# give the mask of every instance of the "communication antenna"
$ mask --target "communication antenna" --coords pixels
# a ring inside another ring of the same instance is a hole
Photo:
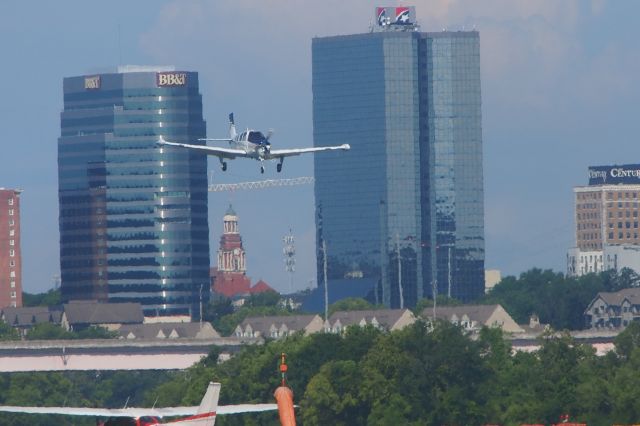
[[[118,24],[118,65],[122,65],[122,58],[121,39],[121,26],[122,25]]]
[[[60,289],[61,279],[60,275],[56,274],[55,273],[52,277],[53,284],[54,286],[54,290]]]
[[[294,237],[290,228],[289,234],[283,237],[283,241],[284,245],[283,250],[284,257],[285,271],[289,273],[290,279],[290,293],[293,293],[293,274],[295,271],[295,246]]]

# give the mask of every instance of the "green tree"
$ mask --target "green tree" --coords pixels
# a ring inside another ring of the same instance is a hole
[[[640,323],[633,321],[620,333],[615,337],[614,342],[616,353],[623,358],[628,359],[635,350],[640,347]]]
[[[534,268],[521,274],[518,278],[511,276],[506,277],[481,299],[479,303],[500,303],[514,319],[517,323],[526,323],[532,314],[537,314],[542,323],[550,324],[556,330],[577,330],[585,328],[585,323],[583,313],[598,292],[607,291],[605,281],[614,279],[608,274],[589,274],[576,278],[570,278],[550,270],[543,270]]]
[[[17,330],[9,325],[3,321],[0,321],[0,341],[15,340],[20,340],[20,335]]]
[[[42,306],[53,306],[62,304],[61,297],[61,291],[58,289],[51,289],[44,293],[32,294],[23,291],[23,306],[27,307]]]
[[[203,320],[209,322],[213,324],[219,322],[222,317],[233,314],[234,308],[231,299],[224,297],[222,297],[211,302],[206,305],[203,311]]]
[[[425,298],[419,299],[416,305],[412,310],[415,315],[420,316],[425,309],[433,309],[433,299]],[[437,295],[436,300],[436,307],[443,306],[458,306],[463,304],[459,300],[442,295]]]
[[[72,339],[75,337],[74,333],[65,330],[65,329],[58,325],[46,322],[47,323],[39,323],[37,324],[29,330],[26,336],[26,340],[40,340],[63,339]]]
[[[610,420],[615,424],[632,424],[637,423],[640,418],[640,389],[637,384],[640,383],[640,349],[634,348],[626,358],[626,360],[615,373],[611,382],[610,391],[613,404],[612,414]]]
[[[376,309],[376,307],[364,299],[360,298],[347,298],[339,300],[335,303],[330,305],[328,309],[328,315],[330,316],[334,313],[340,311],[348,311],[369,310]],[[377,307],[378,310],[382,307]]]
[[[277,306],[281,298],[279,293],[272,291],[267,291],[259,293],[250,295],[247,299],[245,303],[246,306],[251,307],[269,306],[273,307]]]
[[[369,409],[366,403],[360,396],[360,384],[362,380],[362,372],[355,361],[349,360],[343,361],[339,360],[329,362],[323,365],[318,373],[310,381],[306,389],[303,404],[304,410],[301,417],[305,425],[316,426],[329,424],[338,426],[357,425],[365,425]]]
[[[115,331],[111,331],[103,327],[97,326],[91,326],[78,332],[72,333],[74,334],[73,338],[80,339],[114,339],[119,337],[119,334]]]

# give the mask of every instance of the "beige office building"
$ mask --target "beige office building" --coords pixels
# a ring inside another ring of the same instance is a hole
[[[567,257],[567,273],[574,276],[592,272],[600,272],[605,269],[605,253],[607,246],[636,245],[640,244],[639,220],[638,216],[640,191],[640,165],[625,165],[623,166],[601,166],[589,168],[589,186],[574,187],[575,203],[575,236],[576,246],[569,250]]]

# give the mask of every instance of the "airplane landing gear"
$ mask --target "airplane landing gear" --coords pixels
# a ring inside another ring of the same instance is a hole
[[[227,169],[227,164],[226,162],[222,162],[222,171],[226,171]]]
[[[277,171],[279,174],[282,170],[282,164],[280,163],[278,164],[277,165]]]
[[[265,170],[264,166],[261,165],[260,168],[261,174],[264,174]]]

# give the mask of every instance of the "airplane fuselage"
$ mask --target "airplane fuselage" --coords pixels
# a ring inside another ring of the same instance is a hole
[[[266,159],[266,154],[270,153],[271,145],[268,140],[263,134],[262,132],[248,129],[234,137],[229,143],[232,148],[242,150],[246,153],[248,157],[260,160]]]

